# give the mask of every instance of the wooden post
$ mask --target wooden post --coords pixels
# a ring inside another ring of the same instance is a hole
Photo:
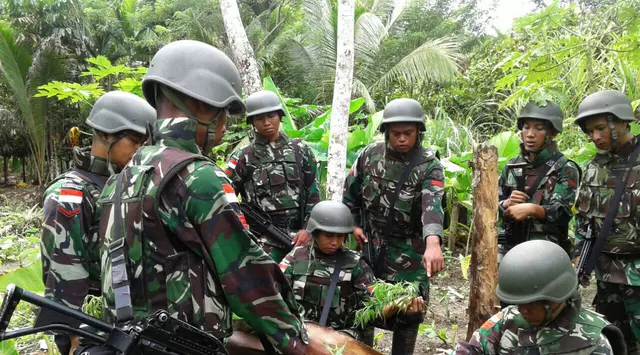
[[[496,312],[495,306],[499,304],[495,295],[497,284],[497,226],[498,204],[498,156],[497,147],[489,146],[486,142],[474,147],[473,160],[473,177],[472,181],[473,193],[473,236],[471,252],[470,275],[470,289],[468,315],[469,320],[467,336],[468,340],[475,330],[479,327]]]
[[[454,190],[454,195],[452,196],[451,201],[452,206],[450,216],[450,221],[448,237],[448,249],[453,253],[455,250],[455,244],[457,239],[458,227],[459,214],[460,210],[460,206],[458,203],[458,199],[456,194]]]

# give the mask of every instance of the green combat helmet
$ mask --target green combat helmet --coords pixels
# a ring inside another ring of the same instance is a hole
[[[312,210],[306,228],[307,232],[312,234],[317,231],[323,231],[333,233],[351,233],[354,225],[351,213],[347,206],[340,202],[328,200],[326,201],[322,201],[315,205]]]
[[[597,115],[607,115],[612,138],[613,147],[617,146],[618,134],[614,129],[614,118],[625,121],[635,121],[635,118],[631,103],[628,97],[619,91],[609,90],[605,90],[587,96],[579,105],[577,119],[573,122],[581,127],[584,133],[588,133],[586,130],[586,120],[591,117]]]
[[[263,91],[259,91],[252,94],[246,99],[246,109],[247,123],[251,124],[254,116],[270,112],[278,112],[281,118],[285,116],[285,114],[278,97],[275,93],[264,89]]]
[[[211,144],[215,135],[215,122],[218,117],[209,122],[202,121],[185,105],[180,95],[190,97],[214,107],[224,109],[218,112],[219,117],[225,111],[235,115],[244,113],[245,107],[241,99],[242,84],[239,72],[229,57],[219,50],[212,46],[202,42],[190,40],[183,40],[170,43],[161,48],[154,56],[146,75],[142,82],[142,87],[145,98],[155,108],[158,95],[158,90],[190,119],[195,120],[199,124],[207,127],[208,139],[201,148],[206,151]]]
[[[406,98],[401,98],[390,101],[385,107],[382,120],[379,127],[380,132],[385,133],[387,124],[394,123],[418,123],[420,132],[426,131],[426,127],[424,121],[424,111],[421,104],[417,100]]]
[[[531,100],[521,111],[517,120],[517,126],[520,131],[522,129],[525,119],[530,118],[542,120],[550,122],[554,128],[559,134],[564,130],[562,125],[564,116],[562,110],[558,104],[547,100],[545,105],[540,106]]]
[[[557,303],[567,300],[577,290],[578,282],[577,274],[567,254],[563,248],[552,242],[544,240],[535,240],[522,243],[514,247],[505,255],[500,264],[498,274],[497,298],[504,302],[510,304],[526,304],[539,301],[545,301]]]
[[[151,105],[141,98],[133,94],[120,91],[113,91],[105,94],[96,101],[86,121],[87,125],[97,131],[103,132],[115,136],[114,140],[106,141],[97,134],[93,136],[101,143],[107,147],[107,164],[110,174],[115,173],[110,162],[110,147],[126,135],[128,131],[133,131],[143,135],[147,134],[147,128],[156,118],[156,111]]]

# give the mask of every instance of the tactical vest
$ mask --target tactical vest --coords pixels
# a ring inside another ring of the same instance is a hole
[[[593,219],[595,223],[592,227],[592,235],[598,235],[600,228],[607,214],[611,208],[610,202],[615,192],[616,187],[627,170],[625,159],[613,161],[605,165],[597,164],[597,158],[586,167],[575,207],[584,219],[589,222]],[[634,256],[640,255],[640,209],[640,157],[630,173],[628,179],[624,182],[626,185],[612,226],[607,237],[607,241],[603,250],[604,253]]]
[[[362,190],[363,206],[368,218],[367,224],[373,232],[382,234],[386,221],[390,198],[394,195],[397,184],[407,163],[402,161],[385,158],[386,143],[379,143],[372,146],[363,162],[362,171]],[[393,226],[390,234],[390,238],[422,238],[422,223],[421,219],[422,211],[422,183],[426,178],[428,171],[424,168],[436,158],[436,152],[430,149],[422,148],[422,154],[418,162],[411,172],[407,181],[401,189],[394,207],[395,211]]]
[[[187,241],[207,254],[197,233],[193,228],[183,228],[179,237],[167,233],[159,216],[159,205],[182,210],[180,202],[170,198],[179,194],[177,190],[182,184],[172,182],[177,175],[183,180],[190,172],[185,168],[195,161],[210,162],[206,157],[167,147],[162,153],[155,155],[143,165],[128,165],[121,173],[130,188],[122,189],[124,244],[133,309],[136,317],[144,317],[160,309],[167,310],[172,316],[185,321],[208,332],[221,339],[231,334],[231,311],[224,296],[222,287],[216,277],[212,275],[205,260],[186,246]],[[113,242],[113,236],[107,234],[102,252],[103,266],[103,289],[105,309],[115,310],[115,302],[111,294],[104,291],[112,287],[110,249],[120,247]],[[113,196],[101,201],[108,217],[101,220],[101,231],[105,231],[112,223]],[[177,226],[189,222],[185,220],[175,220]],[[157,167],[172,167],[166,170]]]
[[[622,334],[619,329],[609,323],[600,314],[584,309],[574,317],[574,325],[572,329],[559,329],[554,327],[522,329],[522,324],[526,322],[519,313],[515,316],[506,309],[505,314],[505,319],[500,328],[502,336],[500,342],[500,353],[519,354],[576,354],[596,345],[601,334],[605,335],[613,348],[613,354],[625,354],[627,350],[623,351],[626,347]],[[515,309],[515,305],[508,308]]]
[[[271,155],[269,149],[261,149],[254,143],[247,147],[247,162],[244,189],[249,203],[255,203],[272,218],[274,224],[279,227],[293,231],[299,230],[303,225],[300,216],[301,200],[303,205],[307,202],[304,187],[304,177],[302,169],[303,157],[299,143],[292,140],[287,145],[280,147],[276,154]]]
[[[556,183],[559,177],[559,173],[566,164],[572,161],[562,155],[547,172],[545,176],[541,179],[534,196],[530,196],[530,202],[540,205],[548,204],[552,201],[545,199],[545,195],[553,194]],[[550,223],[542,223],[534,219],[532,223],[530,239],[537,239],[546,238],[560,245],[566,250],[570,250],[570,243],[568,240],[568,224],[564,226],[560,226]],[[513,191],[518,190],[517,177],[525,176],[525,186],[531,188],[538,178],[547,163],[552,163],[548,161],[536,167],[531,166],[523,168],[517,167],[508,170],[507,179],[503,184]],[[521,156],[512,161],[518,162],[523,161]]]
[[[305,310],[304,315],[307,320],[319,321],[324,304],[323,299],[327,295],[335,262],[335,257],[316,258],[310,255],[310,248],[305,248],[308,258],[296,258],[292,266],[292,286],[296,300]],[[337,285],[331,304],[327,325],[335,329],[343,329],[352,327],[356,311],[363,300],[359,300],[352,283],[353,279],[353,271],[358,264],[360,258],[358,254],[342,246],[335,256],[343,258],[344,262],[341,268]]]

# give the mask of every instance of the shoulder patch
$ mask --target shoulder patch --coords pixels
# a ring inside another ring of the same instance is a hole
[[[63,189],[68,189],[77,190],[81,191],[83,189],[81,185],[71,182],[66,182],[61,185],[62,190]]]
[[[58,202],[61,203],[78,203],[76,204],[82,203],[83,193],[81,190],[70,189],[66,188],[67,189],[61,189],[59,195]]]
[[[215,172],[215,173],[218,177],[222,177],[226,178],[228,176],[225,173],[216,169]],[[228,169],[227,171],[229,171]]]
[[[80,213],[80,208],[76,208],[71,210],[68,210],[61,206],[58,210],[61,213],[67,217],[72,217]]]
[[[503,319],[503,315],[501,311],[500,313],[498,313],[493,316],[482,325],[481,328],[482,329],[486,331],[490,330],[496,323]]]
[[[223,182],[222,187],[225,193],[225,197],[227,201],[229,204],[233,203],[237,203],[239,202],[236,195],[235,191],[232,185],[224,183]]]

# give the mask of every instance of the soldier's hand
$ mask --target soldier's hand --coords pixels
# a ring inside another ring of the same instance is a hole
[[[364,247],[364,243],[367,243],[368,241],[362,228],[356,227],[354,227],[352,233],[361,251]]]
[[[436,274],[444,268],[444,260],[442,252],[440,248],[439,237],[436,235],[431,235],[427,237],[426,243],[427,243],[425,252],[422,258],[423,263],[428,277]]]
[[[302,229],[297,232],[294,237],[291,243],[295,246],[300,246],[309,244],[311,240],[311,236],[306,230]]]
[[[414,298],[409,306],[406,311],[407,314],[418,314],[423,312],[424,306],[424,301],[422,297],[418,297]]]
[[[311,338],[307,347],[305,354],[308,355],[329,355],[331,354],[324,344],[321,339],[313,338]]]
[[[505,210],[504,215],[512,218],[517,221],[523,221],[528,217],[532,215],[532,203],[523,203],[525,204],[520,204],[513,206],[511,206]]]
[[[503,205],[504,208],[508,208],[519,204],[525,203],[529,200],[529,196],[526,193],[516,190],[512,192],[510,196]]]

